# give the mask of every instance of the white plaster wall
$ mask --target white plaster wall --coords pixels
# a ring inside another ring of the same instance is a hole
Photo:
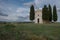
[[[38,21],[37,19],[39,18],[39,23],[40,23],[42,24],[43,23],[42,18],[42,11],[38,10],[35,12],[35,23],[38,23],[37,21]],[[38,15],[39,15],[39,16],[38,17]]]

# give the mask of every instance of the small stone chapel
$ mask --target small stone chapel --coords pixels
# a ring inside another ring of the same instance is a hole
[[[35,11],[35,18],[34,22],[37,23],[43,24],[42,15],[42,10],[38,9]]]

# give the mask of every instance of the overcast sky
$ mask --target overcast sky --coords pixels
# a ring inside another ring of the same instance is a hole
[[[0,21],[29,21],[29,12],[31,4],[32,4],[36,7],[34,8],[42,8],[46,3],[46,5],[51,4],[51,6],[56,5],[57,8],[60,9],[60,0],[0,0]],[[58,20],[60,23],[60,12],[57,11],[58,15]]]

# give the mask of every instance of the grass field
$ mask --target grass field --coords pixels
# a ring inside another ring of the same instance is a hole
[[[17,23],[13,24],[0,24],[0,40],[3,40],[1,39],[6,40],[60,40],[60,23],[50,24],[34,24],[28,23],[22,24],[24,23],[20,24],[15,24]]]

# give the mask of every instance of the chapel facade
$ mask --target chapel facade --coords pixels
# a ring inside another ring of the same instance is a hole
[[[42,14],[42,10],[39,9],[35,11],[35,18],[34,22],[37,23],[43,24]]]

